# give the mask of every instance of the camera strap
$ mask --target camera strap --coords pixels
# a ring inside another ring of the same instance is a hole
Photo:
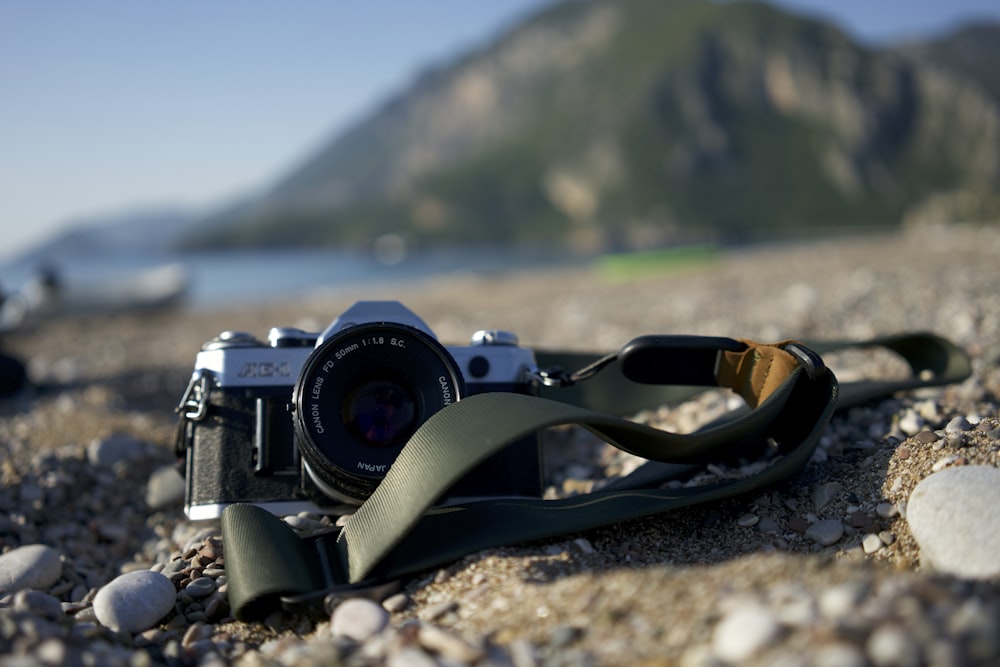
[[[412,437],[373,494],[354,513],[343,528],[300,537],[285,522],[252,504],[228,506],[221,516],[231,610],[239,620],[258,619],[279,608],[310,612],[328,610],[346,596],[382,597],[394,581],[452,562],[479,550],[546,539],[750,492],[788,478],[809,462],[833,411],[906,390],[961,381],[972,372],[968,355],[947,340],[932,334],[908,334],[864,341],[786,342],[770,345],[735,339],[691,336],[647,336],[632,341],[615,355],[536,352],[539,364],[584,368],[573,375],[551,370],[545,377],[562,388],[547,388],[538,397],[505,392],[472,395],[432,415]],[[481,461],[511,443],[548,427],[578,424],[614,446],[649,460],[632,474],[614,480],[594,492],[560,499],[494,498],[441,507],[433,505],[454,484]],[[747,406],[693,432],[679,435],[614,416],[685,399],[706,387],[727,387],[742,397]],[[906,360],[912,373],[905,378],[839,384],[819,355],[848,347],[885,347]],[[746,476],[693,486],[667,483],[688,478],[706,465],[738,460],[762,461]]]

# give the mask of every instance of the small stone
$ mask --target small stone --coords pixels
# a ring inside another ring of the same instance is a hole
[[[21,590],[14,596],[14,608],[19,611],[23,611],[54,620],[62,619],[66,616],[61,602],[53,596],[36,590]]]
[[[788,527],[795,532],[801,534],[805,533],[810,527],[810,523],[805,518],[798,516],[792,516],[788,522]]]
[[[813,500],[815,509],[819,510],[826,506],[840,494],[843,490],[843,486],[837,482],[829,482],[820,485],[815,488],[813,492]]]
[[[585,554],[592,554],[596,552],[593,546],[590,541],[585,538],[578,538],[574,540],[574,544]]]
[[[715,628],[712,638],[712,650],[715,656],[722,660],[737,663],[747,660],[776,638],[780,630],[780,625],[770,610],[758,603],[747,603],[734,608],[726,614]]]
[[[918,433],[914,436],[914,440],[921,444],[930,444],[939,440],[940,436],[933,431],[925,430]]]
[[[823,546],[829,546],[834,544],[840,540],[844,533],[844,526],[840,521],[832,519],[818,521],[812,524],[805,532],[806,537]]]
[[[142,456],[143,450],[142,443],[130,436],[121,434],[115,434],[105,439],[96,439],[89,444],[87,451],[88,460],[92,465],[102,467],[110,467],[120,461],[134,460]]]
[[[565,648],[578,641],[584,634],[582,628],[566,625],[559,625],[554,628],[550,634],[549,639],[549,644],[552,648],[559,649]]]
[[[964,416],[958,416],[949,421],[944,430],[946,433],[963,432],[969,431],[974,427]]]
[[[422,650],[414,646],[407,646],[390,655],[386,663],[387,667],[439,667],[439,662]]]
[[[194,623],[186,630],[181,641],[181,645],[187,649],[198,642],[202,641],[211,637],[213,633],[213,627],[204,623]]]
[[[921,662],[919,645],[908,631],[896,625],[884,625],[875,629],[866,643],[866,649],[870,660],[877,667],[917,667]]]
[[[362,643],[379,633],[389,624],[389,613],[378,604],[370,600],[362,598],[351,598],[340,604],[333,612],[331,619],[331,632],[334,637],[346,637]]]
[[[844,642],[837,642],[823,645],[815,650],[812,664],[816,667],[865,667],[867,662],[863,652],[852,644]]]
[[[867,534],[862,541],[862,548],[866,554],[872,554],[882,549],[884,545],[880,537],[875,534]]]
[[[422,610],[419,614],[420,619],[426,621],[434,621],[454,611],[459,607],[455,601],[449,600],[428,606]]]
[[[169,579],[161,574],[147,570],[138,570],[121,575],[99,590],[94,599],[93,607],[98,620],[101,624],[116,631],[120,630],[131,633],[142,632],[152,627],[173,609],[176,598],[176,589]]]
[[[933,464],[931,468],[932,472],[935,473],[939,472],[958,462],[960,457],[954,455],[941,458]]]
[[[194,580],[183,589],[191,598],[198,599],[206,597],[212,594],[216,589],[216,584],[215,580],[209,577],[202,576]]]
[[[410,601],[408,596],[404,593],[401,592],[386,598],[382,603],[383,608],[390,613],[395,613],[401,611],[407,607]]]
[[[429,624],[422,624],[418,632],[418,640],[423,647],[443,657],[460,663],[471,664],[476,662],[483,657],[484,652],[482,647],[476,646],[453,634],[437,626]]]
[[[185,481],[175,465],[164,466],[153,472],[147,485],[145,498],[147,506],[154,511],[182,505],[185,497]]]
[[[994,510],[1000,505],[1000,469],[990,466],[965,466],[941,470],[920,481],[909,498],[906,517],[914,537],[920,547],[921,561],[942,572],[963,578],[988,579],[1000,575],[1000,518]]]
[[[888,519],[893,518],[899,515],[898,507],[892,503],[884,502],[878,504],[875,509],[877,516],[883,519]]]
[[[748,513],[743,515],[737,519],[737,525],[744,527],[751,527],[758,524],[761,518],[755,514]]]
[[[947,445],[953,448],[961,448],[967,446],[970,442],[969,438],[966,432],[958,431],[947,432],[945,438]]]
[[[314,531],[329,528],[329,526],[321,521],[308,515],[294,515],[284,517],[284,521],[293,528],[300,531]]]
[[[900,419],[898,424],[901,431],[908,436],[912,436],[920,431],[924,424],[924,422],[916,412],[912,410],[908,410]]]
[[[47,589],[58,581],[62,573],[62,565],[59,553],[47,545],[33,544],[20,547],[0,556],[0,594],[25,589]]]
[[[821,614],[830,621],[838,621],[856,612],[859,604],[867,592],[864,584],[853,582],[845,582],[823,590],[818,599],[818,604]]]
[[[761,532],[767,534],[778,535],[782,533],[780,527],[775,520],[766,516],[761,518],[756,528]]]

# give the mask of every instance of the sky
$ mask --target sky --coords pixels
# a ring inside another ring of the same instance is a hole
[[[204,210],[269,185],[326,141],[410,83],[419,72],[487,41],[553,0],[295,0],[176,0],[169,2],[125,0],[0,0],[0,260],[14,256],[71,223],[141,208],[174,205]],[[859,39],[874,43],[932,34],[975,16],[1000,20],[998,0],[778,0],[781,5],[834,20]]]

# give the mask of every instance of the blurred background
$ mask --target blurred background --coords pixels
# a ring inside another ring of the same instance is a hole
[[[1000,209],[1000,4],[983,0],[885,2],[790,0],[769,3],[702,0],[528,0],[337,3],[307,0],[292,7],[259,1],[209,3],[5,3],[0,6],[0,188],[0,294],[0,328],[15,328],[35,314],[178,306],[210,308],[457,272],[501,273],[542,266],[606,263],[616,266],[699,260],[736,247],[955,223],[998,224]]]

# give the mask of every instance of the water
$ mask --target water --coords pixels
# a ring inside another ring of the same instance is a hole
[[[386,265],[368,254],[325,250],[306,250],[246,251],[218,253],[127,255],[96,255],[64,257],[52,265],[65,287],[81,293],[127,282],[143,271],[172,264],[182,267],[187,278],[186,304],[194,308],[201,308],[302,297],[317,292],[341,291],[348,293],[354,288],[408,283],[419,279],[466,273],[493,275],[546,266],[578,263],[582,260],[538,250],[525,252],[506,249],[453,249],[410,254],[397,263]],[[39,263],[23,261],[0,266],[0,287],[9,292],[15,291],[38,275]]]

